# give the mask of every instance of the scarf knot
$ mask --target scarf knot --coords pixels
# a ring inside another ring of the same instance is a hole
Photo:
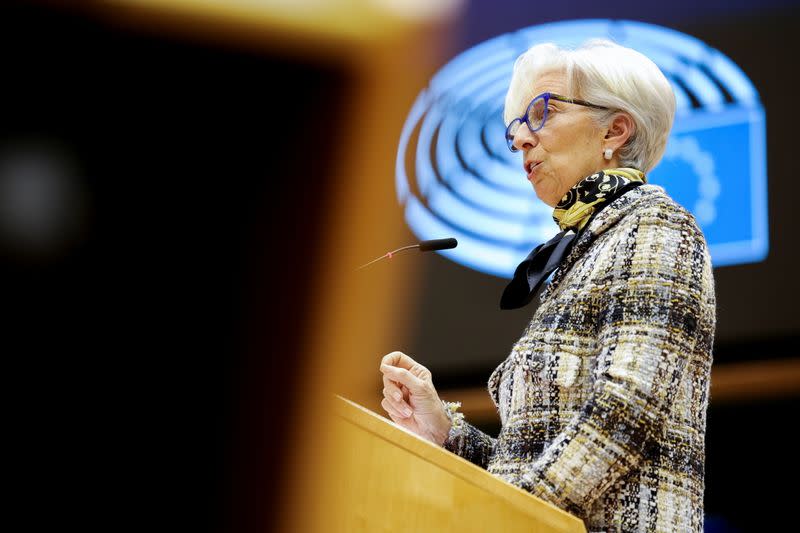
[[[555,208],[552,217],[561,230],[570,229],[577,232],[583,229],[593,215],[619,196],[631,188],[634,183],[640,185],[646,182],[645,174],[638,170],[631,168],[613,168],[599,171],[581,180],[566,193]]]
[[[576,184],[563,196],[553,212],[553,219],[562,231],[545,243],[538,245],[518,266],[511,281],[502,295],[500,305],[501,309],[513,309],[525,306],[531,301],[543,283],[568,255],[580,234],[597,213],[627,191],[646,183],[646,177],[641,171],[631,168],[614,168],[600,171],[583,179]]]

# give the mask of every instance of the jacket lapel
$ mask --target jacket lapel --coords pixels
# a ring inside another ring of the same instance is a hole
[[[578,238],[570,252],[553,274],[550,282],[541,292],[540,301],[545,301],[558,286],[563,278],[578,258],[580,258],[598,237],[607,231],[631,212],[639,202],[647,196],[658,192],[661,188],[650,184],[646,184],[629,191],[618,198],[601,210],[597,214]]]

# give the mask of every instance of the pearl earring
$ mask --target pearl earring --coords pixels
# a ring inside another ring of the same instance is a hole
[[[610,160],[612,159],[613,151],[612,149],[608,148],[604,150],[604,157],[606,160]]]

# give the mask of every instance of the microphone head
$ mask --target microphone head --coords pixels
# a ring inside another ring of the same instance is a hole
[[[440,239],[421,241],[419,244],[419,248],[420,252],[430,251],[434,251],[446,249],[451,249],[456,247],[458,243],[455,238],[446,238],[444,239]]]

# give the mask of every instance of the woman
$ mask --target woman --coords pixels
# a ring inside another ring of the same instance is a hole
[[[522,152],[525,171],[539,199],[554,208],[554,218],[562,231],[552,245],[537,248],[518,269],[503,298],[505,308],[527,304],[549,272],[544,263],[557,264],[527,329],[489,379],[489,392],[499,411],[502,427],[498,438],[489,437],[465,421],[457,403],[440,402],[428,370],[403,353],[395,352],[384,357],[381,366],[385,387],[382,405],[394,422],[473,462],[497,476],[584,519],[588,531],[703,531],[705,429],[715,318],[715,300],[711,263],[705,239],[694,218],[657,186],[646,184],[645,174],[662,158],[673,119],[675,100],[668,81],[652,62],[637,52],[606,41],[593,41],[576,50],[563,50],[551,44],[535,45],[517,60],[504,108],[510,149]]]

